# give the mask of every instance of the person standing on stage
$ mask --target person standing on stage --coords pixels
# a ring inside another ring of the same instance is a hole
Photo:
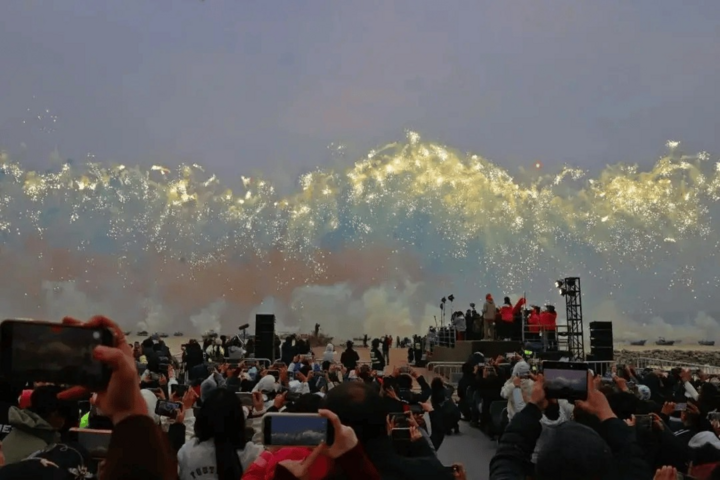
[[[486,296],[486,300],[482,308],[484,335],[484,340],[495,340],[495,322],[497,314],[497,310],[492,295],[488,293]]]
[[[498,338],[507,341],[511,340],[514,320],[513,307],[509,297],[504,297],[504,301],[503,305],[500,309],[501,319],[500,325],[497,325],[498,334]]]
[[[372,347],[370,352],[371,368],[381,374],[384,372],[385,364],[385,359],[380,350],[381,339],[373,339],[371,343]]]
[[[383,355],[387,366],[388,364],[389,366],[389,350],[392,344],[392,337],[388,335],[384,337],[383,336],[383,341],[382,345]]]
[[[466,319],[464,315],[461,311],[458,311],[453,314],[453,318],[452,322],[456,332],[456,340],[458,341],[465,340],[466,324]]]

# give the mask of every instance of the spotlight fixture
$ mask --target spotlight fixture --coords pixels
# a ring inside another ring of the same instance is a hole
[[[555,283],[556,287],[559,289],[561,289],[563,287],[564,281],[562,280],[557,280]]]
[[[447,300],[446,297],[442,297],[441,302],[443,303],[441,304],[445,304]]]
[[[452,294],[448,296],[448,300],[451,302],[453,302],[455,298],[454,295],[453,296]]]

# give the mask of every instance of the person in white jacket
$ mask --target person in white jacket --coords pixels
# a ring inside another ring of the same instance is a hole
[[[197,415],[194,426],[194,437],[183,445],[178,453],[178,474],[180,480],[196,480],[200,478],[208,480],[236,480],[242,477],[243,473],[264,450],[264,446],[245,441],[245,430],[246,423],[241,402],[235,394],[225,389],[216,389],[208,395]]]
[[[501,391],[501,396],[508,400],[507,408],[508,418],[510,421],[517,412],[521,411],[529,400],[532,392],[533,381],[530,377],[530,365],[523,360],[515,364],[511,377],[506,382]]]
[[[335,353],[333,344],[329,343],[326,345],[326,349],[323,355],[323,362],[334,362],[336,351]]]

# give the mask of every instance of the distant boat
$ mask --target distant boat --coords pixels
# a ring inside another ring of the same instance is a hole
[[[183,332],[178,331],[174,333],[175,338],[176,337],[179,337],[184,335]]]
[[[148,332],[146,331],[139,331],[138,333],[137,331],[137,336],[144,337],[144,336],[148,336]]]
[[[159,336],[161,338],[167,338],[169,335],[166,333],[160,333]]]
[[[676,342],[671,340],[667,340],[663,337],[660,337],[655,343],[656,345],[661,346],[673,346],[675,343]]]
[[[630,345],[637,346],[643,346],[645,345],[647,340],[635,340],[637,341],[632,341],[631,340]]]
[[[698,344],[702,346],[713,346],[715,345],[715,341],[709,340],[702,340],[698,341]]]
[[[128,336],[133,332],[129,331],[125,331],[124,334],[126,336]]]

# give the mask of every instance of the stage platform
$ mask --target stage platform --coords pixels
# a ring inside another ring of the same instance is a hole
[[[504,341],[488,341],[483,340],[479,341],[457,341],[455,348],[438,346],[434,347],[432,357],[427,361],[434,362],[466,362],[474,352],[482,352],[487,357],[494,357],[499,354],[505,355],[510,352],[523,352],[522,342]]]

